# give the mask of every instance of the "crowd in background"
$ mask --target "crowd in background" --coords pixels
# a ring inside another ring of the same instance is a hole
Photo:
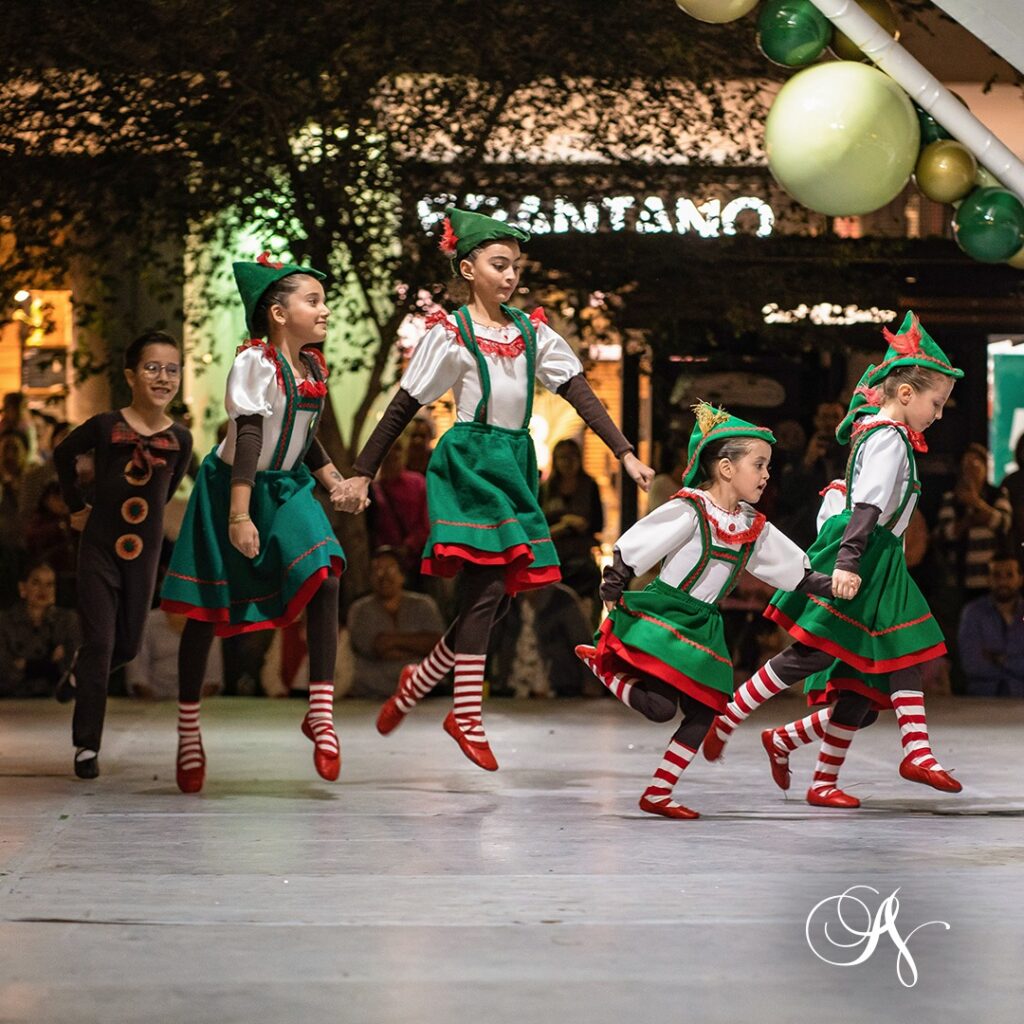
[[[930,517],[918,508],[905,539],[908,563],[945,631],[951,656],[930,666],[928,684],[934,691],[1024,698],[1024,603],[1020,557],[1024,540],[1024,436],[1017,444],[1017,468],[997,486],[987,483],[988,453],[982,445],[968,444],[961,455],[956,479]],[[68,424],[27,410],[21,394],[6,395],[0,417],[0,697],[51,696],[71,668],[78,640],[75,594],[77,538],[57,484],[51,452],[69,430]],[[419,660],[436,643],[457,607],[455,584],[420,574],[420,554],[429,531],[425,476],[434,440],[432,421],[423,415],[414,420],[388,456],[372,486],[367,526],[372,554],[367,579],[356,581],[361,595],[345,612],[337,671],[338,693],[380,701],[392,693],[403,665]],[[491,694],[524,697],[596,696],[604,692],[573,654],[575,644],[586,642],[600,619],[600,555],[605,513],[598,483],[584,471],[581,445],[566,438],[553,447],[551,471],[540,486],[540,498],[562,565],[563,582],[522,595],[496,629],[487,666]],[[806,548],[813,540],[821,487],[844,474],[847,451],[835,441],[835,428],[846,410],[842,403],[822,402],[814,412],[810,434],[795,419],[777,423],[771,482],[760,507],[777,526]],[[220,643],[208,670],[206,694],[304,696],[305,641],[301,622],[287,629],[246,634]],[[177,648],[183,621],[153,603],[140,656],[112,680],[112,692],[147,699],[175,699],[177,692]],[[770,593],[746,575],[723,606],[738,678],[744,678],[786,643],[784,635],[760,616]],[[658,507],[678,490],[687,456],[684,444],[662,443],[662,463],[649,497],[649,508]],[[168,553],[175,531],[174,509],[168,515]]]

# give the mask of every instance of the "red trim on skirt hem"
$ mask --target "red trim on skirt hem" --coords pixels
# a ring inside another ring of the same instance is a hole
[[[602,671],[612,673],[623,670],[614,663],[617,661],[668,684],[693,698],[718,713],[724,713],[731,695],[700,683],[657,658],[623,642],[611,632],[612,626],[610,618],[606,618],[600,628],[601,637],[597,646],[596,663]]]
[[[528,544],[519,544],[500,552],[487,552],[467,545],[435,543],[431,555],[422,559],[421,570],[422,574],[449,578],[453,577],[467,564],[506,568],[505,586],[507,593],[513,594],[526,590],[539,588],[561,580],[561,571],[558,565],[535,567],[529,565],[536,557]]]
[[[816,649],[829,654],[845,662],[857,670],[869,674],[879,674],[891,672],[926,662],[942,656],[948,652],[944,642],[900,657],[877,661],[863,657],[844,648],[834,641],[814,635],[796,623],[777,608],[770,605],[765,609],[764,617],[782,627],[796,640]]]
[[[264,620],[235,623],[229,622],[230,612],[228,608],[209,608],[166,599],[162,600],[160,606],[162,610],[183,615],[194,620],[213,623],[215,627],[215,635],[219,637],[229,637],[262,630],[282,628],[290,624],[300,615],[328,575],[341,576],[343,560],[332,555],[330,568],[322,566],[303,582],[280,616]]]
[[[817,707],[832,703],[837,700],[842,691],[852,691],[865,697],[872,702],[873,710],[892,710],[892,705],[889,697],[860,680],[854,679],[835,678],[828,681],[825,691],[813,691],[807,694],[808,706]]]

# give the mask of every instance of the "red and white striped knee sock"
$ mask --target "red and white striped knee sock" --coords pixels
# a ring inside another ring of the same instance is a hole
[[[826,726],[811,787],[824,797],[837,789],[838,775],[857,728],[830,722]]]
[[[442,639],[435,646],[428,655],[415,669],[401,688],[396,698],[396,704],[403,713],[408,713],[416,704],[421,699],[429,693],[452,667],[455,661],[455,656]]]
[[[895,691],[890,697],[900,730],[900,737],[905,756],[909,758],[912,763],[929,770],[943,770],[930,748],[923,692],[910,690]]]
[[[457,653],[454,657],[455,672],[454,677],[454,717],[459,728],[470,741],[477,743],[486,743],[486,738],[482,724],[482,695],[486,656]]]
[[[643,796],[651,803],[672,806],[674,802],[670,799],[681,774],[691,762],[697,751],[673,739],[668,746],[661,762]]]
[[[830,705],[804,718],[776,728],[772,732],[773,744],[778,751],[787,755],[799,747],[810,743],[817,739],[823,739],[832,709]]]
[[[630,707],[630,694],[637,681],[636,677],[629,676],[622,673],[611,673],[599,671],[593,656],[586,656],[582,659],[605,687],[617,698]]]
[[[178,736],[177,767],[183,770],[190,770],[202,767],[205,762],[202,746],[199,720],[200,716],[200,702],[178,702]]]
[[[333,681],[309,682],[309,709],[307,718],[316,747],[331,758],[339,755],[340,749],[338,738],[334,728],[333,717],[333,708],[334,686]]]
[[[715,727],[719,738],[724,741],[755,709],[787,687],[774,673],[768,662],[749,679],[740,685],[735,692],[724,713],[716,718]]]

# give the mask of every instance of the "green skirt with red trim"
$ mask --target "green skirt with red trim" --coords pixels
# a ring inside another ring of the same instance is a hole
[[[797,593],[777,591],[764,615],[784,628],[797,640],[833,655],[860,673],[873,677],[934,659],[946,653],[943,634],[907,568],[901,539],[878,526],[869,537],[860,565],[861,587],[853,600],[829,599]],[[828,519],[808,553],[812,569],[831,575],[850,513],[845,511]],[[871,687],[888,694],[888,680],[871,681]]]
[[[639,673],[656,678],[695,698],[717,712],[724,712],[734,689],[733,665],[726,645],[722,618],[718,607],[704,602],[656,578],[643,591],[625,592],[596,633],[596,662],[600,675]]]
[[[232,466],[222,462],[214,451],[204,459],[195,483],[161,592],[162,608],[216,624],[216,635],[225,636],[287,625],[299,615],[327,575],[340,575],[344,568],[344,555],[325,513],[312,492],[316,483],[305,465],[290,471],[257,471],[250,501],[250,513],[260,535],[260,552],[253,560],[245,557],[229,542],[228,531]]]
[[[510,594],[560,581],[559,561],[546,520],[537,501],[538,477],[534,445],[527,429],[514,430],[475,422],[460,422],[452,426],[441,438],[430,459],[426,473],[427,497],[431,529],[423,554],[422,573],[451,578],[467,563],[505,567],[505,588]]]
[[[874,710],[891,710],[889,673],[870,675],[860,672],[849,665],[837,659],[828,669],[814,674],[805,680],[804,691],[810,707],[821,706],[834,702],[843,690],[850,690],[868,698],[872,703]]]

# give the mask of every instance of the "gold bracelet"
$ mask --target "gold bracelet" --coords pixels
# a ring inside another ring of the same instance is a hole
[[[237,523],[250,521],[251,518],[249,513],[245,512],[233,513],[229,514],[229,526]]]

